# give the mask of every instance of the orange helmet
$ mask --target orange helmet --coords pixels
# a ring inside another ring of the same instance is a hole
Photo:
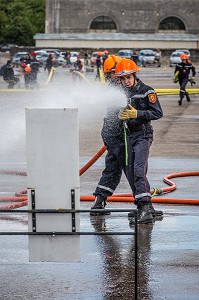
[[[99,56],[102,56],[102,52],[97,52],[98,57]]]
[[[115,69],[118,62],[119,64],[119,60],[120,62],[122,58],[118,56],[112,55],[110,56],[105,60],[104,65],[104,73],[108,73],[114,71],[115,71]]]
[[[109,53],[108,50],[104,50],[104,54],[107,55]]]
[[[182,53],[180,57],[182,61],[183,60],[187,60],[188,58],[188,56],[184,53]]]
[[[27,67],[26,65],[24,69],[25,73],[30,73],[31,72],[31,68],[30,65],[27,65]]]
[[[115,76],[118,77],[126,76],[130,74],[135,74],[133,73],[139,72],[139,68],[137,66],[135,62],[130,59],[122,58],[120,62],[117,65],[115,71]]]

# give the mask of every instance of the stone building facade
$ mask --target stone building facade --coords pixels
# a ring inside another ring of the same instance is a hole
[[[176,33],[176,31],[181,32],[185,32],[191,34],[199,34],[199,0],[121,0],[64,0],[46,0],[46,33],[77,33],[100,32],[138,33],[156,33],[165,30]]]
[[[78,47],[77,39],[80,41],[79,46],[84,48],[84,42],[90,45],[92,40],[97,45],[97,41],[108,41],[109,47],[113,46],[120,40],[124,47],[128,46],[127,42],[131,40],[138,41],[149,40],[151,42],[156,40],[161,41],[167,40],[167,45],[175,48],[175,41],[185,41],[189,41],[191,48],[198,49],[199,31],[199,0],[106,0],[46,0],[46,23],[44,35],[39,34],[35,36],[36,41],[38,45],[50,44],[51,46],[59,40],[58,44],[62,45],[65,43],[70,46],[72,38],[74,43]],[[164,47],[163,42],[160,46]]]

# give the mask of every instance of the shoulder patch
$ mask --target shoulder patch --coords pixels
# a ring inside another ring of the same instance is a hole
[[[154,103],[155,103],[157,99],[157,95],[155,94],[149,94],[148,96],[149,102]]]

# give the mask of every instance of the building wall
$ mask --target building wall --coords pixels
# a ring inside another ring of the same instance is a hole
[[[101,1],[93,0],[46,0],[46,33],[83,33],[90,32],[90,25],[95,18],[99,16],[107,16],[113,19],[116,24],[117,29],[116,32],[129,33],[154,33],[158,32],[158,27],[160,23],[164,18],[174,16],[172,17],[177,17],[182,20],[186,28],[185,32],[191,34],[199,34],[199,0],[141,0],[99,0]]]
[[[161,37],[158,39],[154,39],[154,35],[143,36],[143,39],[132,39],[129,37],[125,37],[113,38],[111,35],[107,34],[108,35],[106,39],[100,34],[96,39],[93,35],[89,40],[87,34],[73,34],[71,39],[70,33],[65,35],[59,34],[54,35],[50,34],[42,35],[44,34],[36,34],[36,46],[39,47],[65,48],[72,49],[136,49],[149,48],[172,49],[199,49],[199,41],[197,40],[174,39],[174,37],[171,37],[165,40]]]

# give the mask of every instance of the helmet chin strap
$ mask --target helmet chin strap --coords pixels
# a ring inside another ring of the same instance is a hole
[[[134,81],[134,86],[133,84],[132,89],[134,89],[134,88],[137,84],[137,77],[135,73],[133,73]]]

